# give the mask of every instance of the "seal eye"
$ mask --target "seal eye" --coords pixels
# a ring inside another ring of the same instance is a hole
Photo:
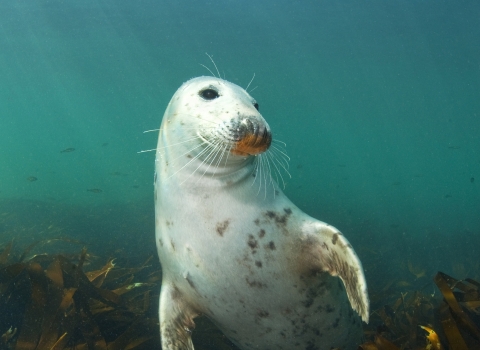
[[[218,98],[219,96],[218,92],[212,89],[206,89],[199,92],[200,96],[206,100],[212,100]]]
[[[254,103],[254,106],[258,112],[259,109],[259,104],[258,103]]]

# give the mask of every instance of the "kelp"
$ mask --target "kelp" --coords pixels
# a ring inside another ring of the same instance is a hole
[[[121,267],[119,261],[128,261],[126,256],[104,257],[105,264],[88,270],[94,263],[87,266],[88,261],[100,258],[89,254],[85,248],[78,254],[31,254],[34,248],[58,240],[51,239],[47,241],[33,243],[15,259],[13,251],[13,240],[0,251],[0,349],[34,350],[39,349],[92,349],[109,350],[132,349],[160,349],[158,318],[157,312],[161,278],[161,271],[156,257],[151,256],[138,265]],[[458,280],[439,271],[433,280],[441,293],[441,299],[435,294],[424,293],[423,289],[414,290],[409,280],[390,280],[385,287],[372,295],[376,307],[372,313],[370,323],[365,329],[365,342],[358,347],[364,350],[404,350],[408,349],[455,350],[480,349],[480,283],[472,279]],[[198,318],[192,337],[197,349],[213,349],[232,350],[237,349],[218,329],[205,318]],[[408,263],[409,272],[417,279],[424,278],[424,270]],[[82,244],[71,239],[71,243]]]
[[[89,254],[85,248],[78,254],[32,254],[33,250],[51,243],[60,241],[81,244],[75,240],[57,238],[32,243],[16,258],[12,254],[13,240],[0,251],[0,349],[38,350],[85,349],[106,350],[161,349],[158,316],[158,300],[160,289],[161,275],[160,266],[156,257],[151,256],[137,266],[119,267],[117,261],[126,261],[129,257],[121,256],[105,258],[106,263],[98,268],[88,271],[84,271],[87,261],[98,257]],[[197,350],[215,349],[235,350],[234,345],[214,326],[205,318],[196,319],[197,326],[193,336]]]
[[[434,278],[434,282],[441,293],[443,300],[436,299],[434,294],[425,294],[420,291],[413,290],[399,293],[397,297],[372,312],[372,323],[378,322],[376,329],[367,328],[365,335],[370,340],[359,346],[359,349],[368,350],[421,349],[434,350],[440,350],[444,349],[459,350],[480,349],[480,283],[472,279],[459,280],[439,271]],[[388,285],[387,290],[393,284],[392,280]]]
[[[159,268],[152,270],[150,265],[144,264],[140,267],[120,269],[116,268],[113,259],[108,259],[106,264],[97,270],[84,272],[83,268],[88,252],[84,248],[78,257],[78,262],[74,263],[63,255],[38,254],[25,259],[37,242],[27,248],[17,261],[9,264],[12,242],[0,254],[0,335],[0,349],[19,349],[23,350],[46,349],[148,349],[158,345],[158,317],[156,311],[150,305],[153,294],[157,294],[153,300],[158,299],[160,272]],[[140,282],[138,275],[147,269],[149,282]],[[116,274],[109,274],[116,269]]]

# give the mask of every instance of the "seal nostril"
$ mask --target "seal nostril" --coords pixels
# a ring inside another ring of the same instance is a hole
[[[258,103],[254,103],[254,106],[258,112],[259,109],[259,104]]]

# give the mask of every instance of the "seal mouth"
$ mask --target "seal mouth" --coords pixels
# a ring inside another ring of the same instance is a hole
[[[244,156],[253,155],[257,155],[266,151],[270,147],[272,140],[272,135],[267,126],[263,125],[261,126],[247,118],[242,120],[238,129],[238,138],[235,142],[230,152],[235,155]]]

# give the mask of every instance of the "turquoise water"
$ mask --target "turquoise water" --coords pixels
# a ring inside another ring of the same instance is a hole
[[[212,55],[222,75],[245,88],[255,72],[253,95],[277,138],[287,143],[292,178],[284,191],[302,210],[341,229],[352,242],[365,265],[367,278],[374,293],[397,274],[416,278],[405,269],[407,262],[426,269],[426,275],[415,281],[419,286],[432,285],[431,276],[440,269],[459,278],[479,276],[478,251],[480,244],[480,84],[480,4],[476,1],[449,2],[445,1],[300,1],[85,1],[78,2],[30,0],[19,2],[3,2],[0,6],[0,245],[15,236],[19,242],[61,235],[129,247],[131,255],[154,251],[153,206],[153,153],[137,154],[140,150],[156,147],[156,134],[142,131],[158,128],[167,103],[177,88],[189,78],[210,73],[199,64],[213,68],[205,52]],[[92,242],[92,249],[103,250]]]

